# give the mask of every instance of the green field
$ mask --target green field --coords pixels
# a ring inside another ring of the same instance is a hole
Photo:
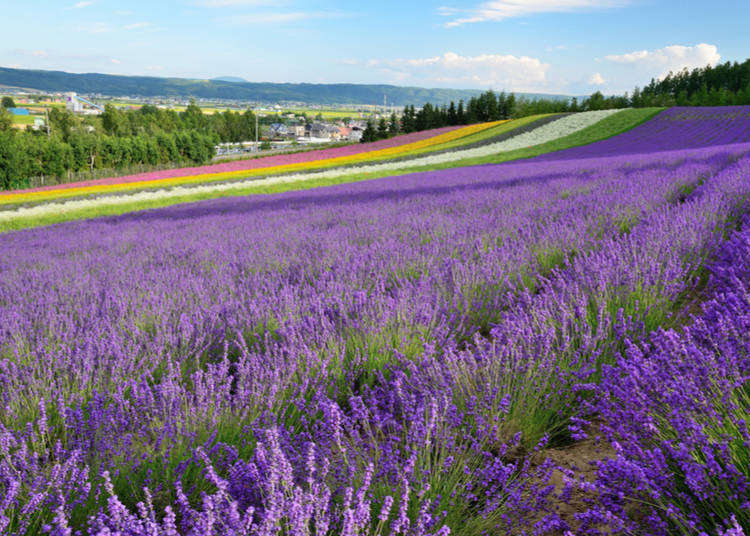
[[[314,118],[320,114],[325,120],[334,120],[346,118],[360,118],[360,112],[355,110],[318,109],[309,109],[299,108],[297,109],[284,109],[278,112],[281,114],[305,114],[309,118]]]
[[[68,221],[116,215],[143,210],[224,197],[282,193],[293,190],[301,190],[413,173],[440,169],[455,168],[488,163],[496,163],[527,158],[555,151],[587,144],[611,137],[636,127],[656,115],[663,108],[650,108],[646,109],[627,109],[611,116],[577,133],[543,144],[487,157],[462,160],[433,165],[369,173],[354,173],[343,176],[255,186],[251,184],[244,188],[234,190],[217,192],[203,192],[171,198],[137,201],[127,204],[94,206],[72,210],[68,212],[21,218],[0,222],[0,232],[43,226]],[[525,118],[495,127],[515,128],[527,123],[518,124],[529,118]]]
[[[12,118],[14,124],[25,125],[33,125],[34,123],[35,116],[31,115],[13,115]]]

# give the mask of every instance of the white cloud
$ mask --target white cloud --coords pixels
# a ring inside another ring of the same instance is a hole
[[[471,87],[492,87],[498,89],[511,89],[518,90],[543,87],[546,83],[546,74],[550,65],[542,62],[538,59],[525,56],[486,54],[475,56],[464,56],[448,51],[444,55],[427,58],[384,60],[369,60],[365,66],[379,68],[393,79],[401,82],[408,80],[418,83],[438,83],[444,85]]]
[[[447,7],[439,7],[439,14],[453,19],[446,23],[445,27],[454,27],[466,24],[490,21],[498,22],[509,18],[521,17],[535,14],[551,12],[563,12],[587,9],[610,8],[621,7],[628,4],[630,0],[491,0],[483,3],[472,9],[459,9]]]
[[[87,7],[93,5],[94,1],[80,1],[78,2],[72,6],[72,9],[79,9]]]
[[[602,75],[598,72],[596,72],[589,78],[588,83],[591,85],[597,85],[597,86],[605,84],[606,82]]]
[[[129,24],[122,27],[126,30],[133,30],[146,28],[151,26],[151,22],[139,22],[135,23]]]
[[[121,64],[121,61],[117,59],[113,58],[111,58],[110,61],[111,63],[116,64]]]
[[[715,66],[721,58],[715,45],[702,43],[694,46],[688,46],[674,45],[655,50],[644,50],[618,55],[609,55],[604,58],[611,62],[623,65],[630,65],[649,72],[660,77],[664,77],[671,71],[675,72],[686,68],[691,69],[708,65]]]

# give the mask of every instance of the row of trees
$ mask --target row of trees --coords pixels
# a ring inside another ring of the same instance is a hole
[[[660,80],[652,79],[650,83],[641,90],[634,91],[631,101],[633,106],[703,106],[746,105],[750,104],[750,58],[741,63],[735,62],[728,62],[711,67],[706,67],[672,73]]]
[[[152,105],[145,105],[136,110],[122,110],[110,104],[106,105],[104,112],[100,117],[102,129],[106,134],[114,136],[136,136],[144,134],[172,133],[182,131],[196,131],[204,134],[215,135],[220,142],[239,142],[254,139],[256,118],[254,113],[249,109],[242,113],[227,110],[221,113],[205,114],[193,99],[184,111],[165,110]]]
[[[388,123],[383,117],[377,126],[370,121],[360,141],[369,142],[399,134],[437,128],[524,117],[537,114],[575,112],[629,107],[628,97],[605,97],[599,91],[579,103],[578,99],[527,99],[503,92],[498,94],[490,90],[472,98],[466,103],[460,101],[456,105],[453,101],[448,105],[439,106],[428,103],[418,110],[412,105],[405,107],[399,121],[394,113]]]
[[[0,189],[11,189],[29,186],[31,177],[61,178],[71,173],[84,171],[92,173],[96,170],[116,170],[129,169],[135,166],[156,166],[173,163],[198,164],[210,161],[214,155],[216,140],[214,136],[194,131],[186,131],[119,137],[78,131],[71,133],[67,140],[58,135],[50,136],[19,132],[8,128],[0,131]]]
[[[400,122],[396,114],[392,113],[389,119],[381,118],[376,127],[372,120],[368,120],[367,125],[360,140],[361,143],[365,143],[388,138],[403,132],[402,127],[402,121]]]

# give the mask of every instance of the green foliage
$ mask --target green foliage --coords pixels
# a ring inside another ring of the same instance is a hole
[[[4,107],[0,107],[0,132],[10,130],[12,127],[12,122],[13,124],[12,118],[10,114]]]
[[[29,186],[29,177],[62,177],[69,172],[92,171],[96,169],[121,169],[139,165],[156,165],[168,163],[202,164],[211,160],[215,153],[216,140],[214,135],[191,131],[179,131],[175,133],[161,133],[155,136],[147,135],[121,137],[108,135],[98,135],[78,129],[72,131],[64,120],[67,116],[63,113],[53,128],[56,135],[49,137],[35,133],[5,131],[0,138],[0,189],[11,189]]]
[[[400,131],[400,125],[397,117],[394,111],[390,117],[388,127],[388,135],[393,136],[397,135]]]
[[[60,135],[64,141],[68,140],[74,127],[78,122],[73,114],[68,110],[60,108],[52,108],[49,112],[49,124],[52,131]]]
[[[100,119],[102,128],[106,134],[120,137],[145,135],[157,135],[161,133],[174,133],[187,130],[217,137],[218,141],[235,143],[255,139],[255,115],[250,109],[242,113],[230,111],[206,115],[193,99],[184,112],[179,113],[172,110],[164,110],[151,105],[145,105],[137,110],[123,110],[111,104],[105,105],[105,110]]]
[[[8,129],[6,130],[0,130],[0,187],[4,189],[8,189],[20,186],[23,177],[19,176],[21,152],[15,134]]]
[[[377,129],[377,139],[383,139],[388,138],[389,133],[388,129],[388,125],[385,118],[380,118]]]
[[[0,107],[4,108],[5,109],[10,108],[14,108],[16,107],[15,102],[13,98],[9,96],[4,96],[1,101],[0,103]]]
[[[360,140],[361,143],[366,143],[378,140],[378,134],[371,120],[368,120],[367,125]]]
[[[631,100],[632,106],[711,106],[744,105],[750,104],[750,58],[741,63],[731,62],[689,70],[685,69],[676,73],[671,72],[661,80],[652,79],[650,83],[641,90],[636,89]]]

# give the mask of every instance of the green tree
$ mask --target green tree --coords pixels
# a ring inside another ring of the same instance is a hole
[[[505,98],[505,103],[503,113],[503,118],[508,119],[516,117],[517,100],[515,95],[516,94],[512,93]]]
[[[377,139],[384,139],[388,138],[388,125],[385,118],[380,118],[377,129]]]
[[[190,130],[204,130],[206,126],[206,120],[201,109],[197,104],[194,98],[191,98],[190,102],[185,111],[180,114],[181,119],[183,124],[183,128]]]
[[[0,108],[0,132],[5,131],[9,131],[12,127],[13,122],[11,114],[4,108]]]
[[[457,112],[455,102],[451,101],[447,111],[447,121],[449,125],[457,125],[458,121]]]
[[[405,107],[402,115],[401,126],[401,130],[405,133],[409,133],[414,132],[416,128],[415,117],[415,110],[413,104]]]
[[[605,109],[605,100],[603,95],[600,91],[596,91],[591,95],[587,101],[587,110],[601,110]]]
[[[368,120],[367,125],[364,131],[360,140],[361,143],[365,143],[372,142],[377,140],[377,133],[373,124],[371,120]]]
[[[1,101],[0,106],[5,109],[10,108],[15,108],[16,106],[15,102],[13,98],[9,96],[4,96]]]
[[[19,147],[18,140],[14,132],[9,130],[4,131],[0,131],[0,188],[6,190],[26,186],[24,172],[25,164],[24,160],[29,158],[29,154]]]
[[[391,114],[388,126],[388,132],[389,136],[394,136],[399,133],[400,127],[398,119],[395,112]]]
[[[127,119],[124,117],[124,113],[119,110],[112,104],[106,104],[104,112],[101,115],[102,126],[105,132],[108,134],[116,136],[123,136],[127,134],[129,130]]]
[[[458,125],[466,124],[467,121],[465,112],[464,101],[459,99],[459,103],[457,108],[456,119]]]
[[[63,140],[67,142],[70,137],[73,128],[76,124],[76,118],[71,112],[65,109],[57,108],[53,108],[49,113],[49,120],[51,129],[57,134],[61,136]]]

